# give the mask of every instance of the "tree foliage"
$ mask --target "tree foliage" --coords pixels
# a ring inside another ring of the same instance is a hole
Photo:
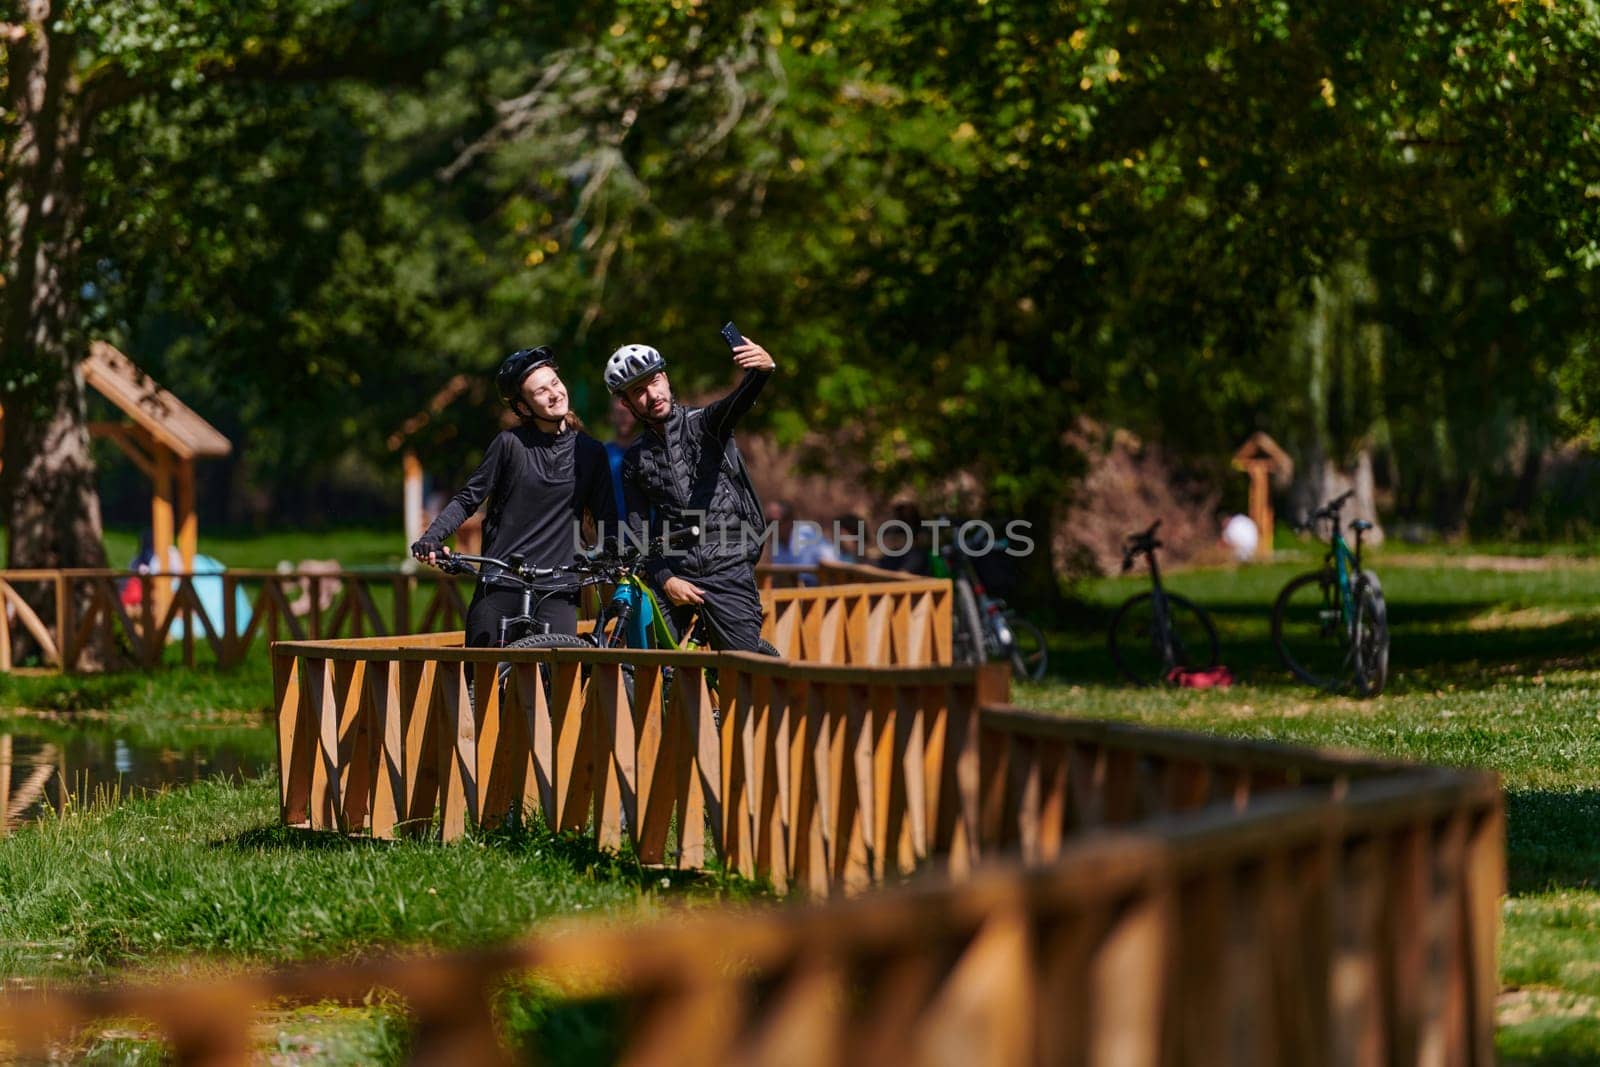
[[[456,0],[383,5],[334,0],[236,6],[191,2],[70,4],[84,97],[100,110],[83,183],[83,321],[250,438],[250,478],[276,490],[353,452],[383,457],[389,435],[455,373],[485,375],[504,350],[554,341],[587,415],[603,408],[594,369],[615,344],[645,339],[666,351],[681,389],[716,384],[727,374],[715,327],[730,317],[778,354],[783,376],[763,410],[790,440],[815,430],[866,455],[875,479],[937,496],[957,469],[973,473],[989,505],[1048,521],[1073,488],[1079,460],[1066,434],[1085,415],[1169,439],[1199,461],[1222,457],[1253,428],[1265,428],[1310,457],[1377,451],[1403,510],[1449,524],[1523,502],[1543,446],[1589,428],[1600,408],[1592,307],[1600,237],[1595,3],[1365,0],[1338,6],[1136,0],[837,3],[522,5]],[[447,472],[472,462],[487,410],[457,406],[417,439]]]

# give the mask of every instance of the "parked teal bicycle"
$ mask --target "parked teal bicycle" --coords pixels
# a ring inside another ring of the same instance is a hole
[[[1379,696],[1387,682],[1390,640],[1385,601],[1377,575],[1361,566],[1362,536],[1373,525],[1361,519],[1348,524],[1356,539],[1353,549],[1342,535],[1341,512],[1354,493],[1349,491],[1315,511],[1300,528],[1314,528],[1324,520],[1331,524],[1329,551],[1321,569],[1292,578],[1279,595],[1272,611],[1272,638],[1282,662],[1301,681],[1329,691],[1353,691],[1361,697]]]

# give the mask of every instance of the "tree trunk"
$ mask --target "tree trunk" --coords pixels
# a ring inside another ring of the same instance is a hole
[[[1041,621],[1059,619],[1065,611],[1066,603],[1054,551],[1058,502],[1056,497],[1036,495],[1024,502],[1021,519],[1027,523],[1026,534],[1033,542],[1033,551],[1017,560],[1018,580],[1013,598],[1020,606],[1041,614]]]
[[[104,567],[105,563],[99,504],[86,422],[84,386],[77,369],[84,347],[78,328],[78,266],[81,243],[81,182],[84,114],[73,73],[73,42],[59,33],[50,0],[28,0],[25,21],[7,49],[7,105],[15,120],[5,147],[3,256],[6,273],[0,403],[4,405],[4,440],[0,484],[7,533],[8,567]]]

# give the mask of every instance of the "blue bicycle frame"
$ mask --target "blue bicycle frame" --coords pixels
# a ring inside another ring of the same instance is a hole
[[[665,615],[649,587],[635,576],[631,576],[617,584],[604,614],[622,617],[622,639],[627,648],[661,648],[676,651],[681,650],[666,622]]]
[[[1333,534],[1330,555],[1336,573],[1340,599],[1341,621],[1347,628],[1352,625],[1355,615],[1353,584],[1351,578],[1352,571],[1359,567],[1359,562],[1340,532],[1336,529]]]

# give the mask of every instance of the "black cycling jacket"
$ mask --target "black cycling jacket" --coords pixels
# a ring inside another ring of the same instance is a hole
[[[617,516],[609,462],[603,444],[579,431],[548,434],[529,424],[501,432],[489,446],[479,467],[430,525],[424,536],[444,540],[488,498],[489,504],[484,526],[483,554],[501,559],[520,554],[530,566],[549,567],[570,564],[579,547],[574,529],[586,510],[605,528],[615,528]]]
[[[743,466],[731,437],[738,421],[749,409],[773,372],[751,369],[728,395],[702,408],[689,408],[675,403],[661,424],[650,424],[622,460],[621,477],[628,524],[634,539],[700,524],[702,532],[699,542],[678,555],[656,559],[645,569],[658,586],[672,575],[691,578],[737,564],[750,565],[761,552],[762,516],[752,513],[752,501],[738,470]]]

